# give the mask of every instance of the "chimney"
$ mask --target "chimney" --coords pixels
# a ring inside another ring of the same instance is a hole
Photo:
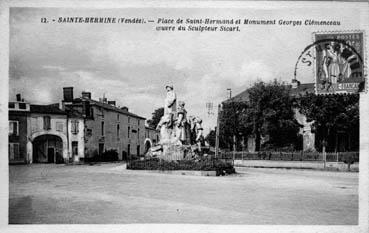
[[[91,92],[84,92],[83,90],[82,94],[82,98],[91,99]]]
[[[116,106],[116,101],[108,101],[108,104],[111,105]]]
[[[21,94],[16,94],[16,100],[17,102],[21,102]]]
[[[121,107],[121,110],[128,112],[128,107],[124,106],[125,107]]]
[[[90,117],[91,112],[90,111],[90,102],[88,101],[83,101],[82,104],[83,104],[82,113],[84,117]]]
[[[73,102],[73,87],[64,87],[63,90],[63,98],[65,102]]]

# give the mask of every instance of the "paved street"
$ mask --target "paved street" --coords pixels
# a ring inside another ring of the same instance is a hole
[[[66,166],[67,165],[42,164],[9,166],[10,188],[9,219],[10,223],[133,223],[170,223],[237,224],[358,224],[358,173],[332,172],[301,170],[246,168],[239,168],[236,175],[220,177],[209,177],[174,175],[126,170],[124,164],[113,164]]]

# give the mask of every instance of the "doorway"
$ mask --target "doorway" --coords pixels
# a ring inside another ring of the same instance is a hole
[[[47,151],[48,163],[54,163],[55,159],[55,149],[51,147],[49,147]]]

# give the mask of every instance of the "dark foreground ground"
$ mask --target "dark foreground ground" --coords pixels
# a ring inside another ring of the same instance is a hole
[[[161,174],[138,171],[126,170],[124,164],[104,164],[91,166],[87,165],[72,166],[47,164],[9,166],[9,223],[36,224],[61,223],[65,224],[72,223],[86,224],[99,223],[165,223],[220,224],[329,224],[340,225],[347,224],[354,225],[358,224],[358,173],[331,172],[304,170],[269,169],[255,168],[239,168],[236,175],[220,177],[207,177]]]

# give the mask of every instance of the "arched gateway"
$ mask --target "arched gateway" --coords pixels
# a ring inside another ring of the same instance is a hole
[[[65,135],[59,132],[38,132],[33,134],[27,144],[27,148],[28,156],[29,160],[33,163],[64,163],[68,156],[68,148],[67,139]]]

